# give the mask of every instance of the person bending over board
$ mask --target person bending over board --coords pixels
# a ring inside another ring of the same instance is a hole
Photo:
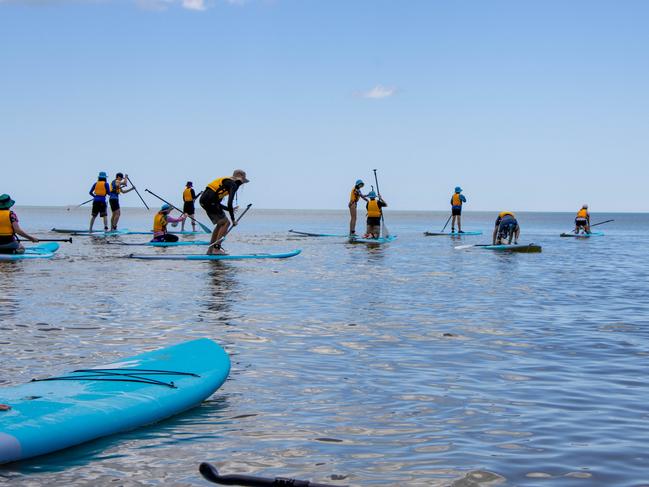
[[[124,176],[121,172],[118,172],[115,179],[110,183],[109,202],[111,210],[111,231],[117,230],[117,227],[121,214],[119,199],[119,194],[129,192],[133,190],[133,187],[126,189],[128,182],[128,175]]]
[[[466,202],[465,196],[461,194],[462,188],[458,186],[455,189],[450,201],[452,213],[451,229],[451,233],[455,233],[455,224],[457,220],[458,233],[464,233],[461,229],[461,220],[462,204]]]
[[[575,228],[574,233],[579,234],[582,228],[586,234],[591,234],[590,225],[590,215],[588,209],[588,205],[584,204],[577,214],[575,220]]]
[[[352,190],[350,195],[350,199],[348,205],[350,213],[350,228],[349,235],[356,235],[357,207],[359,199],[367,200],[366,196],[361,193],[361,190],[364,186],[364,182],[360,179],[356,181],[355,185]]]
[[[196,224],[194,219],[195,211],[195,200],[198,198],[193,188],[193,183],[190,181],[188,181],[185,188],[183,192],[183,211],[191,220],[192,227],[192,231],[195,232],[196,230]],[[185,221],[183,221],[181,227],[181,231],[184,231]]]
[[[379,195],[378,200],[375,191],[371,191],[366,196],[370,198],[366,205],[367,213],[367,228],[364,238],[373,238],[377,239],[380,237],[382,208],[387,207],[387,204]]]
[[[104,226],[104,231],[108,231],[106,197],[110,192],[110,188],[107,182],[107,174],[103,171],[98,174],[98,181],[94,183],[89,192],[93,199],[90,222],[89,227],[89,231],[92,232],[95,219],[99,215],[103,218]]]
[[[227,253],[221,248],[221,242],[228,230],[231,222],[232,226],[236,226],[237,224],[234,214],[235,209],[233,205],[236,192],[244,184],[249,182],[245,171],[238,169],[233,172],[232,177],[223,177],[216,179],[208,184],[199,200],[200,204],[206,212],[211,221],[215,225],[207,252],[208,255],[215,254],[223,254]],[[223,205],[221,201],[228,195],[227,205]],[[226,209],[231,217],[229,221],[224,211]]]
[[[21,229],[17,215],[9,209],[16,203],[7,193],[0,196],[0,253],[8,254],[15,254],[24,253],[24,248],[16,236],[19,235],[35,243],[40,240],[28,234]]]
[[[512,239],[514,240],[514,244],[518,244],[518,239],[520,235],[520,229],[514,213],[507,211],[503,211],[499,215],[495,223],[495,227],[493,232],[492,245],[502,245],[504,240],[508,239],[508,244],[512,244]]]
[[[170,217],[169,214],[173,208],[168,204],[164,204],[158,213],[154,216],[153,231],[154,233],[151,242],[176,242],[179,240],[178,236],[167,233],[167,224],[169,223],[176,224],[185,220],[187,216],[183,213],[179,218]]]

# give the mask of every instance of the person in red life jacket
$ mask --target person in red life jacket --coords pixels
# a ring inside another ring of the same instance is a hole
[[[0,195],[0,253],[7,253],[11,254],[18,253],[24,253],[24,248],[17,238],[17,235],[36,243],[38,239],[28,234],[21,229],[17,215],[9,209],[16,203],[7,193]]]
[[[169,216],[169,215],[173,208],[168,204],[165,203],[154,217],[153,230],[153,237],[151,242],[177,242],[179,239],[177,235],[167,233],[167,227],[168,223],[175,224],[182,222],[186,219],[186,215],[183,213],[180,217],[176,218]]]
[[[452,213],[451,229],[451,233],[455,233],[455,224],[457,220],[458,233],[464,233],[461,229],[461,218],[462,206],[466,201],[465,196],[461,194],[462,188],[458,186],[455,189],[450,201]]]
[[[92,232],[95,219],[99,214],[103,219],[105,232],[109,231],[107,219],[107,212],[106,197],[110,192],[110,188],[107,179],[107,174],[103,171],[99,173],[97,182],[93,184],[89,192],[89,193],[93,198],[91,214],[91,218],[89,226],[89,231]]]
[[[121,215],[121,211],[120,207],[119,198],[120,193],[124,194],[133,190],[133,187],[127,188],[128,182],[128,175],[124,176],[121,172],[116,173],[116,179],[110,183],[109,202],[111,210],[111,231],[117,230],[117,226]]]
[[[367,197],[361,193],[361,190],[364,186],[364,182],[360,179],[356,181],[356,182],[350,194],[350,199],[348,205],[350,212],[350,228],[349,232],[350,236],[356,235],[356,230],[357,210],[357,206],[360,199],[367,201]]]
[[[192,231],[196,233],[196,223],[194,219],[195,211],[195,200],[203,193],[201,192],[197,196],[193,188],[193,183],[190,181],[188,181],[185,188],[183,192],[183,213],[190,217],[192,226]],[[182,221],[181,231],[184,231],[185,221]]]
[[[584,204],[577,214],[575,220],[575,228],[574,233],[579,235],[580,229],[583,229],[586,234],[591,234],[590,223],[590,215],[588,209],[588,205]]]
[[[373,238],[377,239],[380,237],[381,229],[381,224],[382,208],[387,207],[387,203],[379,196],[373,191],[371,191],[366,195],[369,199],[366,205],[367,213],[367,228],[364,238]]]
[[[200,204],[206,212],[211,221],[215,225],[207,252],[208,255],[213,254],[224,254],[226,253],[222,248],[220,243],[227,232],[231,224],[236,227],[237,223],[234,214],[235,209],[233,205],[236,193],[242,185],[249,182],[244,171],[237,168],[230,177],[223,177],[216,179],[208,184],[199,200]],[[227,205],[222,205],[222,199],[228,196]],[[230,220],[226,216],[225,211],[229,212]]]

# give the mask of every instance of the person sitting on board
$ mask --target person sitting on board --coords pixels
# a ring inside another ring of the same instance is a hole
[[[452,213],[451,229],[451,233],[455,233],[455,223],[457,219],[458,233],[464,233],[461,229],[461,218],[462,204],[466,202],[465,196],[461,194],[462,188],[458,186],[455,189],[450,201]]]
[[[223,177],[216,179],[208,184],[199,200],[200,205],[203,207],[211,221],[215,225],[207,252],[208,255],[215,254],[223,254],[227,253],[221,248],[221,242],[231,225],[236,227],[237,223],[234,214],[235,209],[233,205],[236,193],[242,185],[249,182],[244,171],[237,168],[230,177]],[[222,199],[228,196],[227,205],[222,205]],[[230,216],[229,221],[224,211],[227,210]]]
[[[373,191],[371,191],[366,195],[369,199],[366,205],[367,213],[367,228],[364,238],[372,238],[377,239],[380,237],[382,208],[388,206],[386,202],[379,196]]]
[[[195,200],[198,198],[193,188],[193,183],[190,181],[188,181],[185,188],[183,192],[183,212],[191,219],[192,229],[193,232],[196,232],[196,224],[194,219],[195,211]],[[183,221],[181,227],[181,231],[184,231],[185,221]]]
[[[170,217],[169,214],[173,208],[168,204],[164,203],[159,212],[154,216],[153,231],[153,237],[151,242],[176,242],[179,240],[178,236],[167,233],[167,223],[176,224],[185,220],[186,216],[183,212],[179,218]]]
[[[350,236],[356,235],[357,206],[359,199],[367,201],[367,197],[361,193],[361,188],[364,187],[364,182],[360,179],[356,181],[355,185],[352,190],[350,195],[350,199],[348,205],[350,213]]]
[[[103,218],[104,226],[104,231],[108,232],[106,196],[110,193],[110,188],[107,182],[107,174],[103,171],[98,174],[98,181],[94,183],[89,192],[93,199],[91,214],[91,218],[89,226],[89,231],[92,232],[95,219],[99,215]]]
[[[125,190],[128,184],[128,175],[124,176],[121,172],[118,172],[115,179],[110,183],[109,202],[111,210],[111,231],[117,230],[117,227],[121,214],[119,199],[119,193],[126,193],[131,191],[135,188],[131,187]]]
[[[21,229],[17,215],[9,209],[16,203],[7,193],[0,196],[0,253],[9,254],[17,254],[24,253],[24,248],[16,236],[19,235],[35,243],[40,240],[28,234]]]
[[[492,244],[495,245],[502,245],[504,240],[508,238],[508,244],[512,244],[512,239],[514,240],[514,244],[518,244],[518,239],[520,235],[520,228],[514,213],[508,211],[504,211],[499,214],[496,220],[493,233]]]
[[[590,225],[590,215],[588,209],[588,205],[584,204],[577,214],[575,220],[575,228],[574,233],[579,234],[582,228],[586,234],[591,234]]]

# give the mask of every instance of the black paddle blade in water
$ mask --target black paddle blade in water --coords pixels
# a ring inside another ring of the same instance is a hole
[[[200,464],[199,469],[202,476],[207,480],[214,483],[224,485],[232,485],[256,487],[337,487],[332,484],[327,484],[313,483],[309,481],[278,477],[276,478],[267,478],[244,475],[220,475],[215,467],[209,463],[205,462]]]

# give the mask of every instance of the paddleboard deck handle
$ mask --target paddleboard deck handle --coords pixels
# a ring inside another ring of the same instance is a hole
[[[315,483],[308,481],[281,477],[271,478],[267,478],[244,475],[220,475],[215,467],[209,463],[205,462],[200,464],[199,471],[205,479],[213,483],[224,485],[233,485],[255,487],[336,487],[332,484],[327,484]]]
[[[58,381],[73,380],[86,380],[112,382],[129,382],[144,383],[152,385],[158,385],[176,389],[177,387],[173,381],[167,382],[161,381],[142,376],[145,375],[174,375],[200,377],[199,375],[192,373],[162,370],[140,369],[82,369],[74,370],[73,373],[85,374],[84,375],[51,377],[42,379],[32,379],[31,382]],[[137,374],[125,373],[123,372],[137,372]]]

